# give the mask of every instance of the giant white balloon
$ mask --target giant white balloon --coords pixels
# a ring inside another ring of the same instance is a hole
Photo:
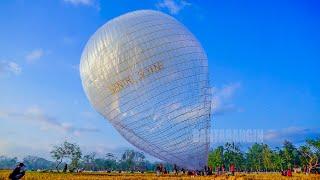
[[[210,97],[208,79],[208,63],[206,55],[200,44],[189,30],[172,17],[157,11],[141,10],[128,13],[113,19],[105,24],[95,32],[86,45],[81,58],[80,71],[83,86],[86,94],[92,106],[110,122],[120,133],[126,139],[136,147],[158,158],[185,168],[194,169],[200,169],[206,166],[209,144],[210,110]]]

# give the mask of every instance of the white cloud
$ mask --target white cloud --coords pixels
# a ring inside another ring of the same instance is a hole
[[[305,142],[306,138],[311,138],[320,137],[320,132],[318,128],[310,128],[296,127],[293,126],[289,127],[281,129],[271,129],[264,132],[264,141],[267,143],[274,144],[278,145],[283,143],[286,140],[288,140],[296,144],[303,143]]]
[[[96,0],[64,0],[64,2],[70,4],[74,6],[81,6],[79,5],[83,6],[92,7],[96,9],[98,11],[100,11],[101,7],[100,9],[100,5],[98,1]],[[65,42],[70,43],[70,41],[69,41],[70,39],[64,39]]]
[[[220,88],[213,87],[212,90],[212,102],[211,107],[213,115],[221,115],[227,113],[225,112],[240,111],[240,109],[235,106],[231,101],[234,95],[241,86],[241,83],[237,82],[238,83],[232,83]]]
[[[22,70],[19,64],[16,63],[12,61],[0,61],[0,75],[2,74],[6,75],[10,74],[19,75],[22,71]]]
[[[8,65],[9,70],[15,74],[17,75],[21,73],[21,68],[17,63],[13,62],[9,62]]]
[[[91,6],[95,4],[95,0],[64,0],[64,2],[74,5],[80,5]]]
[[[25,57],[28,63],[32,63],[41,58],[42,56],[43,58],[44,52],[42,49],[36,49],[32,51],[27,54],[26,57]]]
[[[40,129],[46,131],[51,129],[55,129],[64,132],[70,133],[79,136],[81,132],[97,132],[100,130],[96,128],[84,127],[76,127],[71,123],[68,121],[62,121],[45,113],[42,109],[37,106],[32,106],[22,111],[15,110],[17,111],[1,111],[0,109],[0,118],[11,120],[30,121],[35,121],[40,125]]]
[[[45,142],[41,142],[41,145],[39,145],[39,142],[35,143],[30,143],[30,141],[29,140],[25,141],[21,141],[21,139],[19,139],[19,143],[16,143],[16,140],[9,140],[5,138],[2,138],[0,142],[0,154],[9,157],[16,157],[21,160],[25,157],[32,154],[37,156],[50,158],[50,154],[49,153],[51,149],[51,146],[50,141]]]
[[[156,4],[156,8],[157,7],[161,9],[165,9],[169,10],[170,13],[176,15],[174,14],[178,14],[181,10],[187,6],[189,6],[192,4],[188,2],[183,0],[162,0],[162,1]]]

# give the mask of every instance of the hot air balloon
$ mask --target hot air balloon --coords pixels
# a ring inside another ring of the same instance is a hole
[[[88,99],[95,110],[111,123],[116,130],[129,142],[143,151],[164,161],[189,169],[201,169],[206,165],[208,157],[211,101],[208,74],[208,62],[207,57],[200,43],[188,29],[174,18],[161,12],[150,10],[139,10],[122,15],[109,21],[97,30],[88,41],[81,56],[80,73],[83,87]]]

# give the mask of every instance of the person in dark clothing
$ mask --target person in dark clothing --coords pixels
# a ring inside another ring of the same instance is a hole
[[[67,168],[67,164],[65,164],[63,171],[64,173],[67,172],[68,166]]]
[[[160,175],[161,169],[159,163],[156,167],[156,174],[159,175]]]
[[[173,171],[175,175],[178,175],[178,169],[176,164],[174,164]]]
[[[185,169],[183,167],[181,170],[183,173],[184,175],[185,173]]]
[[[194,175],[194,172],[189,170],[188,169],[187,175]]]
[[[208,174],[206,175],[213,175],[213,170],[211,165],[208,170]]]
[[[168,172],[165,166],[163,169],[163,174],[167,174]]]
[[[25,174],[25,165],[23,163],[19,163],[9,176],[9,179],[14,180],[18,180],[22,178]]]

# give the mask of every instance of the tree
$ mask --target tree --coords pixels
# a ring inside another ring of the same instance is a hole
[[[306,142],[308,145],[312,147],[315,153],[318,157],[319,159],[320,157],[320,137],[319,137],[315,139],[307,139]]]
[[[272,157],[271,157],[273,164],[273,170],[276,171],[283,171],[283,167],[284,161],[281,155],[282,153],[280,148],[278,146],[276,149],[272,151]]]
[[[111,170],[115,170],[117,167],[117,160],[115,155],[111,153],[107,153],[106,156],[106,164],[108,169]]]
[[[34,170],[41,169],[50,169],[54,167],[54,162],[49,161],[43,158],[35,156],[26,156],[23,160],[24,164],[28,167],[28,169]]]
[[[240,149],[240,145],[239,144],[231,143],[227,143],[225,144],[224,153],[224,159],[225,163],[224,164],[228,167],[230,167],[231,164],[234,164],[237,169],[239,170],[244,168],[244,158],[243,154]]]
[[[265,171],[269,171],[273,168],[272,157],[272,151],[267,144],[263,144],[262,147],[262,163]]]
[[[70,166],[71,171],[73,171],[79,166],[79,162],[81,158],[81,154],[82,155],[80,147],[76,144],[70,143],[66,141],[59,145],[55,146],[54,146],[53,150],[50,152],[52,156],[52,158],[56,160],[56,169],[59,173],[59,167],[61,163],[65,160],[67,160],[71,161]]]
[[[140,170],[145,169],[145,160],[144,162],[145,157],[143,153],[142,152],[138,152],[133,150],[126,150],[123,154],[121,160],[121,167],[124,169],[133,171],[134,170],[138,170],[135,168],[138,168]]]
[[[83,157],[84,168],[87,170],[94,170],[95,166],[95,159],[96,153],[92,152],[92,153],[85,155]]]
[[[153,163],[147,160],[146,162],[145,160],[145,165],[146,171],[154,171],[156,168],[156,163]]]
[[[282,156],[285,164],[288,166],[286,167],[291,169],[294,166],[298,164],[298,162],[297,162],[299,158],[298,157],[298,152],[294,145],[290,142],[288,141],[284,141],[283,146]]]
[[[106,155],[106,159],[113,160],[117,161],[116,160],[116,156],[112,153],[107,153]]]
[[[211,151],[208,156],[208,165],[213,167],[214,168],[218,167],[223,165],[224,161],[223,154],[224,149],[223,146],[218,146],[215,150]]]
[[[98,171],[101,170],[106,170],[106,160],[103,158],[95,158],[93,162],[94,163],[94,167],[91,169],[90,170]]]
[[[261,167],[263,167],[263,159],[262,154],[263,146],[261,144],[255,143],[249,149],[247,155],[247,161],[248,167],[251,171],[253,170],[257,171],[261,171]]]
[[[4,156],[0,156],[0,169],[11,169],[15,167],[17,163],[17,157],[11,158]]]
[[[306,144],[306,145],[301,146],[299,149],[300,155],[301,153],[301,160],[302,162],[307,168],[308,173],[310,173],[312,169],[320,165],[319,161],[320,157],[320,138],[314,140],[310,139],[307,139]]]

